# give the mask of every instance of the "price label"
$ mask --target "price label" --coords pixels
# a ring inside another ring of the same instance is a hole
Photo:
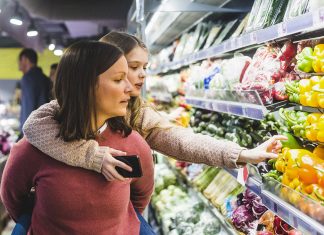
[[[317,27],[322,26],[323,26],[324,20],[324,8],[322,8],[318,10],[313,13],[313,26]]]
[[[250,40],[252,44],[257,43],[257,36],[256,32],[252,32],[251,34],[250,32]]]
[[[287,35],[287,24],[284,22],[278,25],[278,36],[281,37]]]
[[[241,185],[245,186],[245,184],[248,178],[249,174],[247,166],[242,167],[244,168],[239,168],[238,171],[237,180]]]
[[[241,116],[245,113],[243,113],[243,109],[242,106],[236,105],[229,105],[228,108],[228,112],[232,114],[238,115],[242,115]]]

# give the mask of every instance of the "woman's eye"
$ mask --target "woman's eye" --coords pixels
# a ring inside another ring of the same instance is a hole
[[[136,66],[131,66],[130,68],[134,70],[138,69],[137,68]]]

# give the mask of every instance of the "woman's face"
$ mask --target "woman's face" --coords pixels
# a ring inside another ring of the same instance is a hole
[[[143,86],[145,78],[146,78],[146,70],[148,62],[148,54],[147,50],[139,46],[137,46],[137,47],[130,51],[126,56],[127,61],[129,70],[128,71],[128,75],[127,77],[132,86],[133,91],[132,89],[131,96],[132,96],[136,97],[140,95],[142,86]]]
[[[125,116],[128,103],[132,87],[127,78],[128,68],[126,59],[123,55],[119,60],[114,63],[108,70],[103,73],[99,75],[98,86],[96,92],[96,106],[97,112],[98,124],[101,125],[109,118],[120,116]]]

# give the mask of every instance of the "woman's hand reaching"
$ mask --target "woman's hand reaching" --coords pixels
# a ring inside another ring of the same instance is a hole
[[[103,155],[104,154],[103,162],[101,170],[101,172],[108,181],[118,180],[123,181],[126,179],[118,173],[116,169],[116,165],[117,166],[131,172],[132,168],[124,163],[114,158],[113,156],[122,156],[126,155],[126,153],[112,148],[106,147],[100,147],[100,152],[101,150]]]
[[[247,163],[256,164],[263,161],[267,159],[277,158],[278,157],[278,153],[281,149],[282,147],[281,140],[287,140],[287,137],[281,135],[277,135],[272,137],[268,140],[256,147],[256,148],[248,150],[242,150],[239,157],[238,162],[241,163]]]

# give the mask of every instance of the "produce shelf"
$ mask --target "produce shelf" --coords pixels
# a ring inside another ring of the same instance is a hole
[[[323,7],[313,12],[310,12],[294,18],[290,20],[262,29],[248,33],[246,33],[236,38],[232,38],[224,41],[223,43],[187,56],[180,60],[167,63],[158,68],[154,70],[150,70],[148,74],[156,74],[165,73],[171,70],[175,70],[187,65],[195,63],[201,60],[222,55],[235,50],[242,49],[246,47],[252,46],[264,43],[269,41],[278,39],[286,37],[294,34],[313,31],[324,28],[324,9]]]
[[[178,181],[182,187],[185,187],[193,195],[205,204],[206,208],[218,219],[221,224],[224,232],[219,234],[226,234],[235,235],[237,234],[236,230],[232,227],[232,225],[225,220],[224,217],[215,207],[201,192],[197,191],[193,184],[189,181],[185,175],[184,175],[177,169],[165,158],[164,162],[177,176]]]
[[[320,235],[324,234],[324,226],[310,217],[306,215],[294,207],[277,196],[266,190],[262,190],[261,196],[263,204],[291,225],[298,229],[304,234]]]
[[[191,105],[194,107],[208,110],[217,112],[226,113],[258,120],[262,120],[269,111],[267,110],[266,106],[255,104],[246,103],[242,103],[230,101],[217,100],[211,99],[198,98],[190,97],[186,97],[186,103]]]
[[[324,108],[317,108],[305,106],[298,105],[293,108],[297,111],[302,111],[312,113],[322,113],[323,115],[324,111]]]
[[[270,187],[268,184],[264,184],[258,180],[258,176],[249,174],[251,175],[248,178],[245,186],[250,189],[262,198],[264,205],[288,223],[299,230],[306,234],[319,235],[324,233],[324,226],[314,219],[305,214],[298,209],[286,202],[284,200],[274,193],[278,186],[281,188],[284,188],[288,191],[287,194],[298,194],[297,192],[285,186],[278,182]],[[235,169],[224,169],[228,172],[236,179],[239,171]],[[301,200],[305,200],[310,203],[318,204],[318,203],[308,199],[306,196],[299,194]],[[271,191],[266,190],[271,187]],[[322,207],[320,204],[316,208]],[[320,215],[324,217],[323,213]],[[315,219],[319,219],[318,217]]]

